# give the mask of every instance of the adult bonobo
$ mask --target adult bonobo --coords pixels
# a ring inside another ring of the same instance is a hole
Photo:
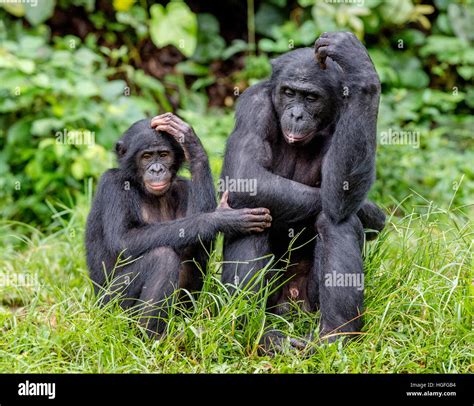
[[[207,156],[198,138],[190,126],[174,115],[168,113],[149,120],[145,119],[137,122],[128,129],[115,146],[120,168],[108,170],[101,178],[87,223],[86,238],[87,263],[97,292],[103,289],[105,303],[118,294],[123,308],[137,306],[141,316],[141,321],[151,335],[163,332],[166,325],[168,299],[177,288],[185,288],[191,291],[198,290],[201,285],[201,270],[205,271],[206,249],[219,231],[231,235],[261,232],[270,225],[271,218],[268,210],[264,208],[232,210],[226,203],[226,194],[216,211],[215,193]],[[176,175],[185,157],[190,163],[191,181]],[[121,253],[123,258],[129,258],[126,264],[116,264]]]
[[[243,190],[229,194],[231,207],[268,207],[273,217],[272,227],[261,234],[246,236],[229,236],[225,238],[223,282],[246,284],[253,275],[268,262],[261,258],[270,253],[284,260],[276,264],[275,268],[284,268],[283,277],[292,279],[269,299],[268,307],[279,314],[288,311],[288,300],[301,301],[306,310],[321,310],[320,336],[332,342],[338,333],[352,333],[360,331],[363,302],[361,250],[364,238],[363,227],[378,231],[384,228],[385,216],[377,206],[365,199],[374,179],[377,110],[379,104],[380,84],[377,74],[364,46],[349,32],[322,33],[314,48],[297,49],[273,60],[271,78],[247,89],[240,98],[236,113],[236,125],[228,141],[222,176],[227,179],[252,179],[258,190]],[[289,263],[286,253],[290,240],[301,231],[298,249],[292,251]],[[283,337],[271,332],[265,342],[278,346]],[[367,233],[369,240],[378,233]]]

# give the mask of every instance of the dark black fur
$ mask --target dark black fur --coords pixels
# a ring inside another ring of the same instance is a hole
[[[270,218],[266,209],[253,209],[233,210],[225,206],[216,209],[215,193],[207,156],[199,140],[190,127],[176,116],[168,114],[159,117],[166,123],[173,121],[179,126],[175,136],[183,139],[182,148],[173,136],[153,130],[148,119],[139,121],[130,127],[115,146],[120,168],[109,170],[101,177],[87,222],[86,238],[87,263],[97,292],[104,290],[103,300],[107,302],[111,297],[120,296],[123,308],[137,306],[142,315],[142,322],[151,334],[162,333],[166,325],[167,299],[177,288],[185,288],[191,291],[199,290],[202,282],[202,273],[205,269],[206,251],[218,232],[224,232],[232,235],[260,231],[269,226]],[[184,159],[183,148],[189,159],[192,180],[175,176]],[[117,259],[122,252],[122,258],[129,258],[135,262],[116,268]],[[160,188],[163,181],[169,188],[156,191],[147,186],[147,182]]]
[[[362,325],[360,315],[363,308],[363,292],[352,286],[325,286],[326,275],[334,271],[338,274],[363,274],[361,251],[363,243],[363,227],[379,231],[384,228],[385,216],[375,204],[364,200],[373,182],[376,144],[376,123],[380,89],[379,79],[364,47],[351,33],[330,33],[322,35],[316,44],[316,49],[306,48],[290,52],[273,61],[273,73],[270,79],[248,88],[241,96],[237,107],[235,129],[228,140],[222,176],[232,179],[256,179],[257,191],[254,196],[244,191],[229,194],[232,207],[264,206],[270,209],[273,219],[272,227],[262,234],[240,237],[225,237],[223,282],[245,284],[268,260],[251,261],[271,253],[280,258],[286,251],[292,237],[304,229],[303,233],[296,246],[313,238],[313,242],[291,253],[290,266],[286,267],[285,278],[292,277],[291,281],[270,299],[269,308],[278,313],[287,312],[289,299],[301,300],[307,310],[321,309],[320,334],[360,331]],[[315,51],[322,64],[317,63]],[[372,239],[376,232],[366,235]],[[247,264],[235,262],[251,260]],[[282,261],[276,267],[285,267]]]

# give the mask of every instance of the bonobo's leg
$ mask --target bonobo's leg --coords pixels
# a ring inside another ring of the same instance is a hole
[[[112,271],[108,272],[103,285],[99,290],[101,294],[100,301],[101,304],[105,304],[113,300],[118,298],[120,306],[124,309],[127,309],[135,305],[135,299],[139,296],[143,282],[144,274],[141,270],[141,267],[137,260],[131,264],[124,267],[117,267]]]
[[[249,288],[256,292],[260,287],[258,283],[247,285],[252,279],[258,271],[265,267],[271,259],[267,256],[270,252],[270,247],[268,233],[264,233],[233,239],[227,238],[224,244],[224,255],[225,261],[222,273],[222,282]],[[288,346],[295,348],[302,349],[305,347],[305,343],[293,338],[288,337],[280,332],[275,330],[269,330],[264,333],[260,341],[260,353],[265,354],[272,355],[278,352],[282,352]]]
[[[225,238],[223,255],[225,260],[222,272],[222,279],[223,283],[246,287],[256,273],[267,265],[269,261],[268,254],[270,254],[269,238],[267,231],[263,233],[234,238]],[[257,291],[260,286],[251,284],[252,290]]]
[[[361,316],[363,309],[363,268],[361,252],[363,244],[363,230],[361,222],[356,215],[352,215],[340,223],[334,223],[322,212],[318,217],[316,224],[319,235],[315,256],[314,272],[319,273],[319,298],[321,314],[320,335],[323,339],[327,335],[343,332],[355,332],[360,331],[362,324]],[[337,336],[326,337],[329,342],[335,341]]]
[[[309,306],[312,311],[316,311],[320,309],[320,303],[319,296],[320,294],[319,289],[321,269],[321,258],[323,254],[321,236],[317,235],[315,243],[314,254],[314,258],[312,268],[308,276],[307,294],[308,298]]]
[[[134,314],[140,315],[140,324],[145,327],[149,336],[160,334],[164,331],[172,294],[179,286],[180,273],[182,269],[181,259],[173,249],[168,247],[158,247],[125,267],[117,269],[112,280],[106,290],[102,302],[107,302],[113,298],[118,297],[122,308],[127,309],[134,307]]]
[[[181,267],[181,262],[180,258],[172,248],[166,247],[160,247],[153,250],[143,258],[142,268],[145,273],[142,287],[138,302],[140,318],[140,323],[146,330],[149,336],[160,334],[165,330],[169,308],[173,299],[172,295],[179,287],[179,279]]]

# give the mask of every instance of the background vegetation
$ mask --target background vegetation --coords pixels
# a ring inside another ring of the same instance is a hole
[[[38,4],[0,4],[0,205],[2,209],[0,269],[0,371],[51,371],[136,372],[140,371],[277,372],[467,372],[472,366],[472,309],[469,288],[472,277],[472,198],[474,190],[473,108],[474,104],[474,6],[470,0],[369,0],[339,4],[317,0],[210,1],[82,0],[38,0]],[[220,249],[212,254],[205,290],[190,313],[177,314],[170,326],[171,336],[155,344],[142,339],[128,316],[114,308],[99,311],[87,280],[83,248],[83,228],[95,182],[104,170],[114,165],[111,146],[124,130],[138,119],[172,109],[191,123],[203,141],[210,156],[215,179],[219,175],[225,141],[232,128],[234,105],[244,88],[270,75],[269,59],[295,47],[310,46],[322,31],[351,30],[366,44],[384,86],[379,116],[378,178],[371,194],[392,216],[388,228],[376,243],[366,246],[367,336],[349,346],[318,347],[313,357],[290,353],[272,359],[256,357],[256,347],[266,319],[294,336],[318,325],[314,317],[297,313],[292,319],[271,319],[257,299],[249,304],[241,298],[230,298],[218,281]],[[93,134],[93,144],[58,142],[60,133]],[[417,142],[384,144],[383,134],[403,132],[416,138]]]

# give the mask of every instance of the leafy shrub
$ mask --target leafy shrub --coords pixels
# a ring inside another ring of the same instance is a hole
[[[382,81],[383,93],[379,116],[379,136],[386,131],[405,131],[419,133],[419,149],[409,145],[378,145],[378,180],[371,194],[387,206],[401,200],[411,191],[420,195],[414,201],[434,200],[439,205],[469,205],[473,189],[473,147],[474,61],[472,25],[474,10],[471,2],[463,1],[435,0],[429,5],[412,0],[393,2],[366,0],[363,5],[329,3],[322,0],[265,0],[258,3],[254,26],[252,12],[242,34],[248,30],[250,39],[256,34],[258,46],[236,38],[228,45],[221,35],[222,23],[212,14],[194,14],[184,2],[172,1],[165,6],[130,0],[115,0],[108,5],[90,0],[43,0],[34,11],[28,4],[0,4],[0,168],[4,176],[0,179],[0,202],[6,217],[45,224],[49,222],[50,211],[44,203],[46,199],[75,200],[80,194],[87,179],[96,177],[112,163],[110,150],[117,137],[135,120],[162,110],[181,108],[180,114],[195,125],[210,154],[214,175],[219,173],[225,138],[232,128],[232,114],[207,113],[208,100],[206,89],[226,106],[233,105],[235,87],[242,89],[268,76],[270,72],[269,58],[299,46],[310,46],[321,32],[331,30],[352,30],[366,45]],[[52,37],[47,25],[54,13],[72,7],[83,8],[82,17],[92,28],[82,42],[76,36]],[[174,46],[188,58],[157,74],[154,46]],[[59,142],[60,134],[75,132],[94,135],[94,145]],[[145,67],[151,59],[157,79],[137,67]]]
[[[36,223],[46,222],[50,214],[44,199],[69,199],[81,191],[85,180],[92,176],[96,177],[111,163],[109,150],[119,135],[133,122],[157,111],[156,103],[150,98],[129,95],[131,91],[124,80],[108,80],[116,71],[107,66],[104,57],[81,44],[77,37],[57,38],[54,47],[48,44],[50,35],[46,26],[30,30],[23,29],[20,23],[15,23],[8,32],[3,25],[0,34],[3,39],[0,49],[0,147],[0,166],[3,175],[0,180],[0,204],[6,208],[4,215]],[[74,141],[63,134],[92,134],[92,145],[81,145],[84,140]]]

